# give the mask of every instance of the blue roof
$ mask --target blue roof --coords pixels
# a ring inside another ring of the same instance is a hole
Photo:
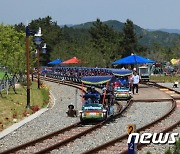
[[[112,78],[112,76],[84,76],[83,78],[82,76],[81,82],[87,84],[93,84],[91,85],[101,84],[109,82]]]
[[[56,59],[52,61],[47,64],[53,65],[57,65],[63,62],[59,59]]]
[[[155,61],[139,56],[135,55],[130,55],[130,56],[120,59],[112,63],[113,65],[124,64],[141,64],[150,63],[154,63]]]
[[[114,74],[112,75],[119,76],[127,76],[132,74],[132,71],[127,69],[108,69]]]

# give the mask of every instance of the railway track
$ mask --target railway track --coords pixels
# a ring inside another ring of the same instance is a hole
[[[129,101],[128,102],[124,107],[113,116],[107,118],[107,120],[100,122],[95,125],[84,125],[80,122],[76,123],[65,128],[51,133],[47,135],[37,139],[10,149],[3,152],[0,154],[15,153],[46,153],[51,151],[54,149],[67,145],[67,144],[72,142],[76,139],[88,134],[93,131],[99,131],[100,128],[107,123],[108,123],[114,119],[119,117],[130,105],[133,102]],[[62,82],[56,79],[45,78],[44,80],[45,80],[57,83],[62,83],[65,85],[71,86],[80,89],[81,87],[81,85],[72,83],[70,82]]]
[[[136,132],[140,133],[141,134],[145,132],[149,132],[154,133],[152,132],[162,133],[160,132],[164,133],[168,132],[174,129],[180,125],[179,114],[180,116],[180,111],[177,107],[176,101],[172,98],[172,106],[170,110],[164,115],[158,119],[136,130]],[[128,143],[127,145],[128,134],[124,134],[123,136],[117,137],[117,138],[99,146],[95,148],[88,151],[84,152],[84,154],[99,153],[119,153],[124,154],[128,153]],[[168,89],[164,87],[153,84],[153,85],[161,88],[161,90],[163,90],[162,88],[164,88],[166,93],[170,94],[172,90],[173,89]],[[137,147],[137,149],[141,149],[146,146],[148,146],[145,144],[138,144]],[[161,99],[160,99],[157,101],[161,101]],[[164,101],[163,99],[162,101]]]

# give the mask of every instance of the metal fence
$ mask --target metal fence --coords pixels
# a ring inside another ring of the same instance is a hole
[[[8,93],[9,88],[11,88],[12,87],[15,92],[15,85],[18,81],[18,79],[16,75],[15,75],[11,77],[10,78],[6,76],[3,78],[4,79],[0,81],[0,92],[3,92],[1,91],[6,90]]]

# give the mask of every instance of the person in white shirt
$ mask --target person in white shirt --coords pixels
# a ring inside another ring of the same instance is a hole
[[[139,80],[139,76],[136,71],[135,71],[132,77],[133,82],[133,86],[132,91],[134,95],[134,90],[136,87],[136,94],[138,94],[138,90],[139,86],[138,88]]]

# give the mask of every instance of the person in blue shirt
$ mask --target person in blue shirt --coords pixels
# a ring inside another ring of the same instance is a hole
[[[124,77],[120,77],[119,82],[120,82],[122,87],[127,87],[128,83],[127,84],[127,79]]]
[[[99,101],[100,99],[100,92],[97,91],[93,85],[91,88],[91,94],[95,94],[96,100]]]

